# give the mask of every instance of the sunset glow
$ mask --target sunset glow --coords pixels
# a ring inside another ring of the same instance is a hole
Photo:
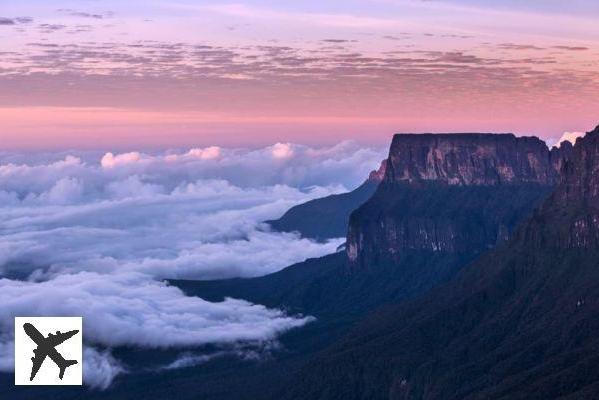
[[[516,2],[376,0],[286,3],[254,0],[232,3],[201,1],[59,2],[27,0],[7,2],[0,7],[0,107],[2,148],[69,147],[147,147],[181,145],[230,145],[257,146],[285,140],[313,144],[334,143],[348,137],[368,142],[384,143],[392,133],[402,131],[507,131],[557,139],[566,131],[585,131],[597,121],[593,113],[599,109],[599,28],[596,23],[599,7],[585,2],[529,1],[525,7]]]

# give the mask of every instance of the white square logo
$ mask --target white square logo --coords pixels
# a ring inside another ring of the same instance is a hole
[[[82,317],[15,317],[15,385],[82,385]]]

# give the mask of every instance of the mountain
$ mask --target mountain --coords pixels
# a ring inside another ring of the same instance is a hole
[[[270,307],[280,307],[291,313],[299,313],[316,316],[315,322],[280,337],[283,350],[276,352],[273,359],[256,365],[243,365],[233,362],[226,366],[219,364],[187,369],[169,375],[168,380],[175,385],[178,398],[189,398],[187,392],[192,391],[195,396],[218,399],[265,398],[280,398],[288,386],[299,399],[304,389],[307,398],[335,398],[333,394],[316,392],[325,386],[338,384],[335,378],[327,379],[333,371],[341,371],[344,365],[328,364],[330,371],[321,372],[323,380],[314,382],[306,370],[312,368],[311,360],[320,360],[320,352],[332,351],[346,341],[355,324],[381,307],[412,301],[455,277],[463,267],[476,259],[493,244],[488,241],[476,240],[469,245],[434,247],[423,242],[418,246],[404,246],[402,251],[360,262],[353,260],[345,253],[339,253],[297,264],[276,273],[259,278],[212,281],[171,281],[190,295],[195,295],[215,302],[228,297],[241,298]],[[374,210],[387,204],[394,205],[401,198],[401,207],[385,210],[395,218],[413,221],[423,230],[431,223],[439,225],[447,223],[452,214],[464,215],[453,225],[457,236],[465,237],[473,226],[483,222],[490,232],[504,232],[503,239],[508,238],[518,224],[530,217],[531,213],[553,190],[558,175],[550,167],[562,163],[557,153],[550,152],[540,140],[503,135],[499,138],[484,134],[485,139],[496,141],[497,152],[503,152],[503,146],[512,146],[516,142],[516,156],[520,159],[539,159],[548,174],[532,182],[528,180],[510,182],[450,185],[442,179],[425,182],[394,182],[387,172],[374,197],[352,215],[353,226],[360,229],[371,226],[370,217],[379,215]],[[474,135],[447,135],[444,140],[457,150]],[[492,151],[479,158],[480,162],[493,166],[500,161]],[[156,392],[147,378],[142,385],[149,396]],[[296,377],[307,380],[313,385],[314,392],[306,388]],[[397,135],[393,141],[412,141],[412,137]],[[430,134],[424,138],[432,145],[438,139]],[[519,142],[533,142],[532,150]],[[226,382],[226,394],[217,382]],[[465,149],[475,154],[476,146]],[[391,148],[390,159],[394,156],[396,149]],[[475,218],[469,219],[469,213],[474,213]],[[371,323],[364,323],[366,331]],[[170,395],[175,390],[169,385]]]
[[[557,153],[552,154],[541,139],[530,137],[518,138],[510,134],[439,134],[417,135],[395,135],[390,150],[387,172],[376,194],[365,204],[352,214],[347,237],[348,258],[355,264],[369,265],[393,262],[407,250],[417,250],[454,253],[478,251],[494,247],[497,243],[506,240],[526,212],[556,183],[558,175],[556,167],[560,159]]]
[[[553,189],[558,175],[551,160],[555,159],[542,141],[536,138],[518,138],[512,135],[476,134],[447,134],[443,135],[395,135],[381,183],[372,198],[352,213],[348,237],[347,257],[342,254],[307,261],[262,278],[215,281],[176,281],[177,285],[190,294],[213,300],[229,297],[242,298],[273,307],[282,307],[291,311],[323,317],[358,315],[384,303],[397,302],[413,297],[449,279],[463,266],[500,241],[505,240],[515,228]],[[445,176],[434,176],[441,170],[438,165],[474,177],[482,171],[492,177],[488,181],[465,181],[458,184],[449,183]],[[425,181],[398,178],[399,164],[409,160],[406,168],[417,170],[431,178]],[[428,151],[440,157],[437,164],[417,164],[430,157]],[[493,177],[513,175],[519,179],[499,180]]]
[[[367,180],[353,191],[317,199],[293,207],[277,220],[265,221],[275,230],[285,232],[298,232],[304,237],[321,241],[333,238],[345,237],[350,214],[372,196],[385,174],[386,160],[384,160],[379,169],[371,172]]]
[[[316,399],[389,398],[390,388],[410,386],[415,391],[426,391],[431,375],[408,375],[414,372],[391,355],[402,352],[400,347],[412,348],[412,342],[423,345],[405,357],[406,366],[420,367],[419,358],[433,350],[427,346],[438,346],[434,357],[442,355],[441,345],[427,341],[438,330],[465,329],[470,321],[443,319],[421,329],[416,323],[429,314],[417,314],[424,307],[444,307],[454,299],[426,295],[441,292],[438,287],[463,281],[461,270],[473,262],[498,243],[501,249],[518,228],[553,191],[560,176],[554,171],[567,166],[562,149],[548,150],[540,140],[509,135],[452,134],[439,136],[395,135],[389,154],[388,166],[374,196],[352,214],[348,241],[353,245],[347,251],[305,261],[264,277],[215,281],[170,281],[188,294],[216,302],[231,297],[316,317],[316,321],[280,337],[281,347],[264,360],[257,362],[228,357],[192,367],[158,373],[148,372],[148,365],[164,365],[164,360],[172,361],[178,352],[168,349],[149,353],[121,348],[117,356],[129,365],[143,365],[138,371],[133,367],[106,392],[56,392],[53,397],[45,390],[45,398],[68,399],[134,398],[223,399]],[[399,174],[404,157],[413,160],[407,164],[411,175]],[[414,326],[407,337],[398,339],[395,334]],[[32,398],[37,392],[23,392],[21,398]],[[462,180],[455,181],[451,171],[458,171]],[[191,349],[195,355],[206,349]]]
[[[399,207],[390,207],[387,216],[413,221],[416,232],[426,228],[431,223],[441,226],[451,220],[451,214],[460,216],[454,224],[455,233],[454,246],[435,247],[426,245],[406,246],[400,251],[359,263],[343,252],[303,262],[264,277],[215,281],[171,281],[190,295],[196,295],[211,301],[219,301],[226,297],[241,298],[270,307],[284,308],[287,312],[316,316],[316,321],[303,328],[291,331],[280,338],[283,350],[276,352],[272,360],[254,365],[241,365],[232,361],[226,366],[220,364],[182,370],[168,376],[170,394],[176,389],[177,398],[189,398],[188,391],[203,398],[226,399],[258,398],[271,399],[285,398],[287,387],[291,390],[288,398],[335,398],[336,391],[345,392],[334,385],[342,384],[329,375],[336,371],[342,371],[345,365],[330,362],[328,371],[320,371],[322,379],[312,382],[313,375],[307,373],[322,353],[332,351],[345,342],[356,323],[381,308],[412,301],[455,277],[463,267],[476,259],[492,245],[489,241],[473,240],[468,231],[482,223],[490,233],[503,232],[502,240],[508,237],[554,189],[558,174],[551,167],[562,162],[558,151],[550,152],[540,140],[503,135],[497,139],[491,135],[446,135],[444,142],[459,150],[469,139],[495,141],[496,152],[505,153],[504,147],[515,146],[515,159],[539,161],[547,175],[537,175],[537,180],[532,179],[510,182],[450,185],[443,178],[424,182],[394,182],[387,171],[373,198],[351,216],[357,226],[369,226],[369,218],[378,215],[375,209],[386,210],[384,205],[401,203]],[[494,152],[485,152],[478,160],[492,169],[498,162]],[[414,140],[412,136],[396,135],[394,143]],[[438,140],[435,136],[427,135],[423,138],[433,147]],[[465,149],[471,159],[476,156],[476,145]],[[143,384],[148,389],[146,395],[156,394],[151,385]],[[329,386],[335,389],[335,393],[317,391]],[[314,388],[306,388],[300,379],[307,379]],[[391,160],[397,150],[392,147],[389,155]],[[215,368],[220,384],[214,380]],[[222,391],[226,381],[226,394]]]
[[[559,184],[553,192],[509,240],[464,268],[455,278],[417,299],[380,310],[366,318],[351,332],[309,362],[288,386],[279,393],[280,398],[307,399],[517,399],[587,399],[599,397],[599,338],[596,334],[599,326],[599,127],[578,141],[561,165]]]

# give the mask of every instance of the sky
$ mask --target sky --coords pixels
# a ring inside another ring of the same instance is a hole
[[[256,148],[278,142],[329,145],[348,139],[370,144],[386,144],[394,132],[493,131],[557,138],[564,132],[589,131],[599,122],[599,2],[588,0],[479,1],[475,0],[349,0],[311,1],[237,0],[227,1],[109,0],[59,1],[37,0],[7,0],[0,2],[0,149],[145,149],[182,146],[244,146]]]

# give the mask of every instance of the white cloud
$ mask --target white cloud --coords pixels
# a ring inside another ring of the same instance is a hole
[[[118,360],[113,357],[109,350],[99,351],[89,346],[84,348],[83,377],[85,384],[93,388],[100,389],[105,389],[109,387],[115,377],[125,371],[125,369]]]
[[[140,152],[133,152],[115,155],[110,152],[105,154],[101,160],[101,164],[103,168],[113,168],[120,165],[124,165],[138,162],[141,158]]]
[[[315,190],[307,194],[285,186],[277,186],[261,189],[242,189],[221,181],[203,181],[182,185],[167,193],[155,185],[142,183],[138,177],[134,176],[122,181],[112,182],[106,186],[113,199],[81,204],[16,207],[1,209],[0,233],[3,239],[0,245],[0,268],[12,271],[16,266],[20,272],[29,272],[39,268],[49,269],[53,272],[91,270],[103,272],[126,269],[147,272],[159,278],[196,278],[201,279],[264,275],[309,257],[314,257],[333,252],[342,240],[334,240],[327,243],[317,243],[289,234],[269,232],[260,222],[278,216],[294,204],[305,199],[330,193],[323,189]]]
[[[278,342],[268,342],[259,347],[254,346],[249,348],[246,346],[242,347],[238,346],[233,346],[226,350],[220,350],[215,352],[205,353],[200,353],[196,354],[192,352],[185,352],[179,356],[176,360],[160,368],[162,370],[168,370],[192,367],[198,365],[203,364],[216,358],[229,356],[233,355],[244,360],[259,360],[270,356],[271,353],[279,349]]]
[[[0,191],[17,193],[21,197],[30,194],[39,194],[48,190],[62,178],[69,177],[84,183],[85,195],[96,200],[107,197],[101,192],[109,182],[125,179],[137,174],[144,183],[160,184],[170,191],[182,183],[203,180],[225,180],[232,185],[244,188],[280,185],[285,185],[303,189],[313,186],[341,185],[346,188],[353,188],[360,184],[386,155],[386,148],[375,149],[365,148],[352,141],[347,141],[331,147],[315,148],[294,144],[279,144],[259,149],[233,149],[213,147],[161,153],[130,152],[121,154],[89,152],[73,153],[51,153],[41,154],[0,152]],[[285,156],[278,159],[275,154]]]
[[[221,154],[221,148],[216,146],[212,146],[204,149],[198,148],[192,149],[186,154],[190,156],[206,160],[215,159],[219,158]]]
[[[9,371],[13,369],[13,318],[17,315],[83,316],[85,345],[84,360],[86,385],[105,389],[116,375],[124,371],[124,367],[107,351],[99,352],[93,347],[98,345],[103,347],[134,346],[145,348],[186,348],[209,343],[222,344],[241,342],[268,342],[284,331],[301,326],[311,321],[311,317],[289,316],[278,310],[273,310],[241,300],[227,299],[220,303],[211,303],[196,297],[187,297],[179,289],[171,287],[144,274],[136,273],[115,273],[110,275],[86,272],[64,274],[43,282],[28,282],[5,279],[0,280],[0,327],[3,333],[0,348],[0,370]]]
[[[278,143],[273,146],[272,147],[272,154],[274,158],[279,159],[283,159],[293,157],[294,153],[292,145],[288,143]]]
[[[132,152],[120,154],[90,152],[66,154],[30,154],[0,153],[0,274],[9,277],[0,281],[0,371],[12,369],[12,318],[17,315],[84,315],[86,350],[86,383],[93,387],[104,388],[127,367],[112,356],[109,349],[121,346],[192,348],[210,342],[234,348],[240,343],[271,343],[282,332],[307,323],[309,318],[293,316],[241,300],[229,299],[221,303],[210,303],[199,298],[187,297],[179,290],[161,283],[164,278],[193,278],[204,279],[261,276],[310,257],[316,257],[333,252],[343,239],[320,243],[302,239],[293,234],[270,232],[262,221],[278,217],[295,204],[357,186],[384,157],[382,150],[362,149],[350,141],[336,146],[318,149],[292,144],[280,144],[256,150],[209,148],[157,153]],[[245,350],[234,354],[251,354]]]
[[[3,306],[0,312],[2,327],[12,327],[11,315],[25,315],[34,311],[40,315],[83,315],[85,339],[87,343],[113,347],[132,345],[149,348],[190,347],[211,343],[221,344],[242,341],[272,341],[278,333],[310,321],[309,317],[292,317],[279,310],[273,310],[241,300],[229,299],[219,303],[212,303],[196,297],[187,297],[178,288],[170,286],[145,274],[131,273],[100,274],[93,272],[82,272],[73,274],[64,274],[43,282],[31,282],[0,279],[0,298]]]
[[[64,205],[79,201],[83,193],[83,188],[81,182],[75,178],[66,177],[61,179],[49,190],[41,194],[39,200],[43,203],[57,205]]]
[[[183,355],[171,363],[163,367],[163,369],[168,370],[186,368],[206,363],[207,362],[213,360],[213,359],[224,354],[219,353],[215,354],[205,354],[195,355],[191,353],[184,353]]]

